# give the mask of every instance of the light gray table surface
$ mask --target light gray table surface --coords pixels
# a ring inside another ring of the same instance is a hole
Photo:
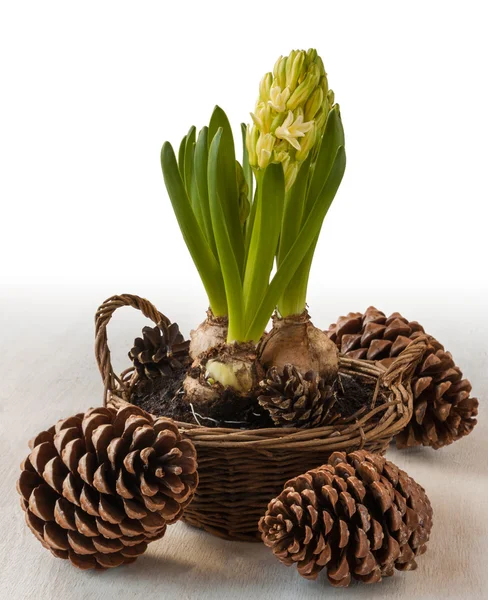
[[[56,294],[49,290],[24,289],[2,289],[0,297],[0,450],[0,599],[58,599],[161,598],[168,599],[353,598],[433,599],[438,598],[488,598],[488,511],[487,422],[483,409],[479,423],[472,435],[440,451],[423,448],[407,451],[388,450],[388,456],[426,488],[434,508],[434,526],[427,553],[419,559],[419,568],[416,572],[399,573],[375,586],[355,585],[348,590],[336,590],[328,586],[324,578],[311,582],[301,579],[293,569],[280,565],[263,545],[224,541],[180,523],[170,528],[165,538],[151,545],[145,555],[132,565],[103,573],[81,572],[44,550],[25,525],[15,487],[20,462],[28,454],[27,439],[57,420],[100,403],[102,387],[93,356],[93,314],[99,301],[108,295],[105,289],[87,290],[66,289]],[[428,321],[431,331],[447,346],[470,379],[482,405],[488,394],[486,339],[488,335],[486,320],[483,316],[487,297],[471,298],[470,310],[465,310],[464,298],[453,301],[452,297],[442,302],[441,315],[435,301],[428,310],[417,297],[404,300],[403,313],[413,319]],[[143,320],[126,310],[110,330],[111,345],[121,370],[128,347],[142,325]],[[319,314],[324,326],[340,312],[367,308],[368,299],[356,295],[354,303],[341,297],[331,298],[326,312]],[[180,306],[176,302],[170,307],[180,320],[180,325],[186,334],[193,324],[191,305]],[[381,298],[388,307],[399,310],[386,296]]]

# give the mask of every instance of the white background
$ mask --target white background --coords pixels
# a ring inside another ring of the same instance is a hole
[[[321,54],[344,119],[348,164],[343,183],[326,221],[311,280],[311,289],[330,293],[336,286],[377,287],[371,280],[380,276],[382,286],[476,291],[487,287],[483,270],[486,258],[486,179],[488,120],[486,21],[482,2],[178,2],[48,2],[3,2],[0,17],[2,221],[2,283],[84,283],[111,282],[143,291],[148,282],[157,283],[165,295],[182,286],[203,296],[165,192],[159,162],[160,145],[167,139],[177,146],[191,125],[206,125],[215,103],[225,108],[235,128],[250,119],[262,75],[273,67],[276,58],[294,48],[316,47]]]
[[[343,116],[348,164],[342,185],[324,225],[310,280],[309,305],[315,324],[325,327],[340,314],[374,304],[388,313],[397,310],[420,322],[451,350],[481,398],[488,393],[486,340],[488,336],[487,219],[488,122],[486,9],[483,2],[388,1],[218,2],[45,1],[0,3],[0,316],[1,348],[0,425],[5,489],[0,498],[4,545],[9,567],[3,573],[10,598],[73,598],[87,584],[97,599],[112,590],[133,595],[168,591],[168,597],[223,597],[274,596],[322,594],[255,549],[238,552],[177,525],[174,556],[163,544],[165,571],[148,558],[141,559],[137,576],[149,578],[147,590],[128,575],[107,574],[103,580],[82,576],[49,556],[23,527],[12,489],[28,437],[61,417],[100,402],[101,387],[92,354],[92,318],[97,305],[110,294],[129,292],[149,297],[187,332],[203,318],[207,300],[181,237],[164,187],[158,156],[164,139],[177,145],[191,125],[206,125],[215,103],[225,108],[238,136],[240,121],[248,122],[262,75],[271,69],[277,57],[295,48],[316,47],[322,57]],[[437,535],[419,573],[402,575],[378,593],[400,597],[435,598],[437,589],[446,597],[481,597],[487,586],[481,558],[486,554],[487,472],[478,462],[486,455],[486,432],[480,424],[471,437],[437,454],[427,449],[394,457],[426,486],[437,507]],[[124,367],[123,359],[142,322],[129,312],[111,331],[117,366]],[[16,578],[22,560],[34,569],[19,589]],[[213,568],[195,567],[207,548]],[[194,574],[194,579],[184,579],[180,558]],[[253,569],[257,590],[245,576],[246,568]],[[225,561],[233,563],[237,579],[230,578]],[[455,504],[447,506],[455,481]],[[443,584],[453,572],[453,584]]]

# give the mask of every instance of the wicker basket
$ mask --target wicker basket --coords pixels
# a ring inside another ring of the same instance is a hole
[[[205,427],[186,423],[177,423],[181,430],[195,444],[198,454],[200,484],[192,504],[185,510],[184,521],[216,535],[233,540],[258,541],[257,524],[271,498],[278,494],[287,480],[323,463],[333,451],[365,448],[371,451],[383,453],[394,435],[404,428],[412,414],[412,396],[409,381],[425,350],[427,337],[418,338],[407,347],[387,370],[374,362],[340,357],[340,369],[341,373],[358,375],[376,384],[376,391],[382,390],[390,397],[387,402],[372,408],[368,413],[359,415],[339,424],[305,430],[286,428],[243,430]],[[96,313],[96,357],[105,387],[104,402],[117,406],[131,401],[132,392],[138,381],[137,373],[130,368],[117,377],[112,369],[106,329],[113,313],[118,307],[129,306],[136,308],[155,323],[170,321],[148,301],[132,295],[112,296],[102,304]]]

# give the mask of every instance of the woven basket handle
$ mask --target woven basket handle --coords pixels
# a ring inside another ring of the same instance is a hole
[[[95,317],[95,355],[104,385],[104,404],[106,404],[108,393],[115,388],[116,384],[124,388],[124,383],[114,372],[111,362],[111,354],[108,346],[107,331],[107,326],[114,312],[119,308],[125,306],[131,306],[141,311],[144,316],[150,319],[156,324],[162,322],[169,326],[171,322],[168,318],[157,310],[154,305],[147,300],[134,295],[126,294],[112,296],[104,301],[97,311]]]
[[[408,345],[391,364],[382,376],[382,380],[388,387],[393,383],[407,383],[411,380],[417,366],[420,362],[427,348],[430,338],[426,335],[421,335]]]

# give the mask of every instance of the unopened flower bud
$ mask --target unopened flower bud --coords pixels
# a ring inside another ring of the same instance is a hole
[[[326,129],[325,128],[327,117],[330,111],[328,107],[329,106],[322,106],[316,114],[314,120],[316,127],[316,128],[318,132],[322,132]]]
[[[256,146],[257,157],[258,167],[264,170],[268,165],[271,159],[274,145],[276,138],[272,134],[268,133],[265,134],[261,133],[258,139]]]
[[[288,189],[292,186],[296,179],[298,173],[299,167],[298,163],[289,161],[284,168],[284,173],[286,184]]]
[[[287,109],[293,110],[299,106],[304,104],[312,93],[320,81],[320,71],[316,64],[312,64],[305,78],[294,91],[287,104]]]
[[[256,126],[252,127],[248,124],[246,134],[246,146],[248,153],[249,164],[253,166],[257,165],[257,158],[256,147],[259,136],[259,130]]]
[[[286,83],[287,87],[291,89],[295,89],[297,85],[299,77],[302,72],[303,66],[305,59],[305,54],[302,52],[295,52],[295,55],[293,56],[293,60],[290,60],[291,54],[287,61],[286,78]]]
[[[323,90],[319,87],[317,87],[312,94],[308,99],[305,105],[305,117],[307,121],[313,119],[318,111],[321,107],[323,103],[324,95]]]
[[[284,149],[286,142],[281,142],[275,146],[274,158],[274,162],[278,163],[282,163],[284,169],[290,160],[290,155],[288,151]]]
[[[273,79],[273,77],[271,73],[267,73],[262,79],[260,83],[259,92],[260,96],[264,101],[270,97],[270,90],[272,85]]]
[[[323,64],[319,56],[318,55],[317,50],[313,48],[310,48],[307,52],[306,54],[307,58],[310,62],[316,62],[318,58],[322,64],[322,68],[323,66]]]
[[[333,90],[328,90],[327,96],[327,100],[329,105],[329,110],[331,109],[334,104],[335,100],[335,96]]]
[[[255,113],[251,113],[252,120],[257,128],[262,132],[266,133],[270,131],[272,119],[272,112],[271,108],[268,104],[264,103],[259,103],[256,107]]]
[[[274,82],[282,89],[286,87],[286,65],[287,57],[280,57],[275,64],[273,72],[274,78]]]
[[[310,129],[300,141],[300,150],[297,150],[295,157],[298,162],[303,162],[307,158],[310,151],[311,151],[315,144],[317,136],[315,125],[313,125]]]

